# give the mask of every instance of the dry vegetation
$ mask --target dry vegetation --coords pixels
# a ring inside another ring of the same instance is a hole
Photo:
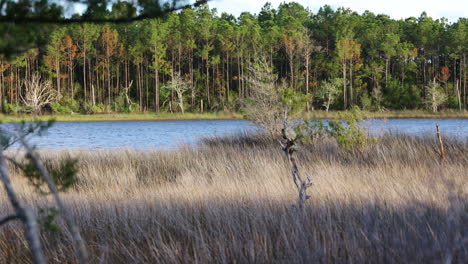
[[[382,136],[378,142],[355,154],[351,154],[341,151],[332,140],[324,140],[301,146],[297,155],[302,175],[313,175],[315,184],[308,192],[313,196],[307,203],[304,219],[299,219],[291,205],[296,202],[297,192],[290,177],[290,168],[276,140],[258,136],[242,136],[207,139],[196,148],[182,147],[178,150],[149,153],[124,150],[114,151],[62,151],[41,153],[50,166],[56,166],[58,160],[68,155],[78,157],[80,170],[79,182],[73,189],[62,195],[87,242],[93,263],[234,263],[317,263],[467,263],[468,256],[468,143],[446,139],[446,160],[442,165],[439,161],[435,139],[400,136]],[[28,263],[29,257],[20,226],[13,223],[0,228],[0,263]],[[45,249],[49,261],[55,263],[73,263],[70,235],[63,227],[59,234],[43,233]],[[24,200],[33,205],[47,206],[47,201],[33,194],[33,189],[13,170],[13,179]],[[7,214],[11,209],[4,197],[0,197],[0,213]]]

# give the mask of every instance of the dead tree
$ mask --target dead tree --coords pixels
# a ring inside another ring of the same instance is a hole
[[[281,91],[283,87],[277,83],[278,77],[273,71],[269,61],[265,58],[261,57],[256,59],[254,63],[249,66],[250,74],[245,79],[246,83],[250,85],[250,95],[248,100],[245,100],[245,108],[247,117],[251,121],[267,130],[271,135],[275,135],[279,134],[281,125],[282,105]]]
[[[298,166],[296,160],[295,155],[296,149],[296,145],[298,138],[296,134],[292,128],[288,126],[287,117],[287,106],[284,111],[284,115],[282,132],[282,136],[285,142],[279,141],[280,144],[289,162],[291,169],[291,175],[294,183],[298,191],[298,207],[301,214],[303,213],[305,205],[306,200],[311,197],[307,194],[307,190],[312,184],[312,180],[311,176],[307,176],[307,180],[303,180],[300,175]]]
[[[22,100],[24,104],[32,109],[33,113],[38,113],[44,105],[50,104],[57,99],[57,93],[52,87],[50,82],[41,80],[39,73],[36,73],[32,75],[30,80],[24,81],[24,96],[20,95]]]
[[[445,158],[445,151],[444,146],[442,140],[440,129],[440,128],[439,124],[436,124],[437,135],[438,141],[439,151],[440,159],[442,162]]]
[[[128,86],[123,88],[125,97],[125,104],[129,111],[131,112],[132,105],[134,105],[134,104],[131,100],[129,96],[129,91],[133,83],[133,80],[131,80]]]

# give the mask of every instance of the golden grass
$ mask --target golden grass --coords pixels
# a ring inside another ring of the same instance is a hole
[[[231,112],[198,113],[170,113],[163,112],[159,113],[118,113],[96,114],[64,114],[42,115],[30,115],[26,114],[22,115],[0,115],[0,120],[3,122],[15,122],[39,120],[46,121],[50,119],[53,119],[57,121],[135,121],[148,121],[171,120],[183,120],[206,119],[239,119],[243,117],[240,114]]]
[[[242,114],[234,112],[193,113],[188,112],[183,114],[181,113],[169,113],[165,112],[157,113],[151,112],[149,113],[128,113],[86,114],[63,114],[41,115],[31,115],[27,114],[21,115],[8,115],[0,114],[0,120],[3,122],[15,122],[41,120],[46,121],[53,119],[57,121],[144,121],[177,120],[212,119],[241,119],[245,118]],[[462,111],[462,112],[450,110],[435,113],[433,112],[421,110],[403,110],[399,111],[375,112],[362,111],[364,117],[369,119],[374,118],[468,118],[468,111]],[[319,118],[334,118],[338,117],[338,111],[329,111],[329,112],[318,110],[298,114],[298,118],[306,118],[310,119]]]
[[[343,153],[330,138],[301,146],[298,156],[302,175],[312,175],[316,184],[309,190],[312,197],[308,202],[305,219],[298,219],[293,205],[297,196],[290,175],[288,164],[274,139],[257,136],[244,136],[206,139],[196,148],[182,147],[176,150],[149,152],[138,152],[129,150],[71,151],[48,151],[41,154],[50,166],[56,166],[57,161],[68,155],[78,158],[80,169],[79,181],[73,189],[62,195],[76,220],[86,241],[94,263],[364,263],[442,263],[451,257],[452,263],[466,263],[468,259],[468,146],[467,142],[446,140],[447,160],[440,165],[434,139],[401,136],[382,136],[377,143],[355,154]],[[0,228],[0,263],[27,263],[29,256],[18,224],[10,224]],[[66,228],[58,234],[43,233],[43,239],[49,261],[53,263],[73,263],[70,238]],[[46,206],[48,202],[43,198],[37,197],[30,186],[12,169],[15,186],[26,202],[35,206]],[[2,217],[12,210],[4,198],[0,198],[0,210]]]
[[[460,111],[449,110],[438,112],[433,112],[425,110],[392,110],[390,111],[380,112],[362,111],[363,117],[368,119],[379,118],[468,118],[468,111],[465,110],[460,112]],[[338,117],[337,111],[332,111],[328,112],[319,110],[304,113],[300,115],[304,118],[334,118]]]

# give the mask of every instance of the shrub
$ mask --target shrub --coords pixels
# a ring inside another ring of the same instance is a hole
[[[333,120],[329,121],[328,134],[335,138],[337,142],[344,150],[349,151],[353,151],[360,148],[365,145],[365,143],[371,140],[366,134],[364,130],[360,125],[362,118],[362,113],[358,106],[354,106],[350,111],[346,112],[339,112],[337,118]]]
[[[294,132],[295,130],[297,136],[303,141],[307,142],[311,142],[315,140],[323,137],[327,135],[328,131],[327,127],[322,120],[305,120],[300,122],[294,126]]]
[[[83,107],[83,112],[86,114],[94,114],[99,113],[103,111],[101,107],[98,105],[94,105],[91,103],[85,103]]]
[[[51,105],[52,108],[54,112],[65,114],[68,114],[80,112],[80,107],[79,103],[75,100],[60,99],[62,100],[54,102]]]
[[[5,113],[8,114],[15,114],[20,113],[24,111],[23,107],[19,104],[13,104],[5,103]]]
[[[355,106],[348,112],[338,112],[338,117],[328,122],[328,126],[321,120],[304,120],[297,123],[294,127],[296,134],[303,142],[311,142],[318,139],[322,139],[326,137],[330,137],[335,138],[339,146],[346,151],[353,152],[362,147],[367,143],[374,141],[374,139],[366,135],[366,131],[361,127],[362,113],[359,107]]]
[[[361,105],[362,109],[366,111],[370,111],[373,110],[372,102],[372,98],[369,96],[367,92],[366,92],[360,97]]]

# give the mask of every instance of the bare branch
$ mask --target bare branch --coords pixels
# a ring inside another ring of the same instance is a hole
[[[16,213],[16,214],[23,223],[25,227],[25,236],[29,246],[32,256],[33,263],[38,264],[42,264],[46,263],[45,258],[43,254],[42,248],[39,236],[39,231],[36,219],[32,210],[26,207],[21,204],[11,183],[8,171],[6,167],[5,158],[3,154],[3,150],[4,149],[0,148],[0,179],[2,182],[8,198]]]
[[[245,79],[250,87],[250,97],[246,102],[246,112],[249,119],[253,122],[267,130],[271,135],[276,135],[280,132],[282,111],[281,104],[281,96],[280,91],[282,87],[277,85],[278,76],[273,73],[273,70],[266,58],[257,58],[254,63],[249,66],[249,74]]]
[[[88,259],[88,255],[87,250],[85,244],[77,227],[60,197],[57,188],[54,183],[46,168],[40,159],[38,155],[25,139],[21,137],[21,142],[24,147],[29,155],[32,161],[46,183],[60,211],[62,216],[70,229],[74,245],[75,252],[77,255],[79,263],[83,264],[87,263]]]
[[[299,170],[294,154],[296,150],[296,145],[297,137],[295,132],[291,128],[287,126],[287,115],[288,111],[286,106],[284,112],[282,135],[286,142],[284,143],[280,141],[280,144],[285,154],[288,159],[291,169],[291,173],[293,180],[294,184],[295,184],[299,194],[298,199],[298,207],[301,213],[303,213],[305,201],[311,197],[305,193],[309,187],[312,186],[312,180],[311,176],[307,176],[307,181],[304,181],[299,174]]]
[[[130,98],[129,95],[129,91],[133,83],[133,81],[132,79],[127,87],[124,87],[124,91],[126,99],[126,105],[127,103],[128,107],[132,107],[130,106],[133,105],[133,103]]]
[[[189,88],[189,86],[187,82],[181,77],[179,73],[175,73],[172,81],[171,82],[171,88],[175,91],[177,95],[178,101],[179,106],[182,112],[183,114],[184,112],[184,102],[183,95]]]
[[[21,218],[17,215],[11,215],[9,216],[8,216],[0,220],[0,226],[5,224],[9,222],[9,221],[18,220]]]
[[[42,106],[49,104],[56,100],[58,96],[56,92],[52,87],[51,83],[48,81],[42,81],[39,72],[32,75],[30,80],[24,81],[25,93],[24,98],[21,94],[21,99],[25,105],[32,108],[34,113],[39,112]]]

